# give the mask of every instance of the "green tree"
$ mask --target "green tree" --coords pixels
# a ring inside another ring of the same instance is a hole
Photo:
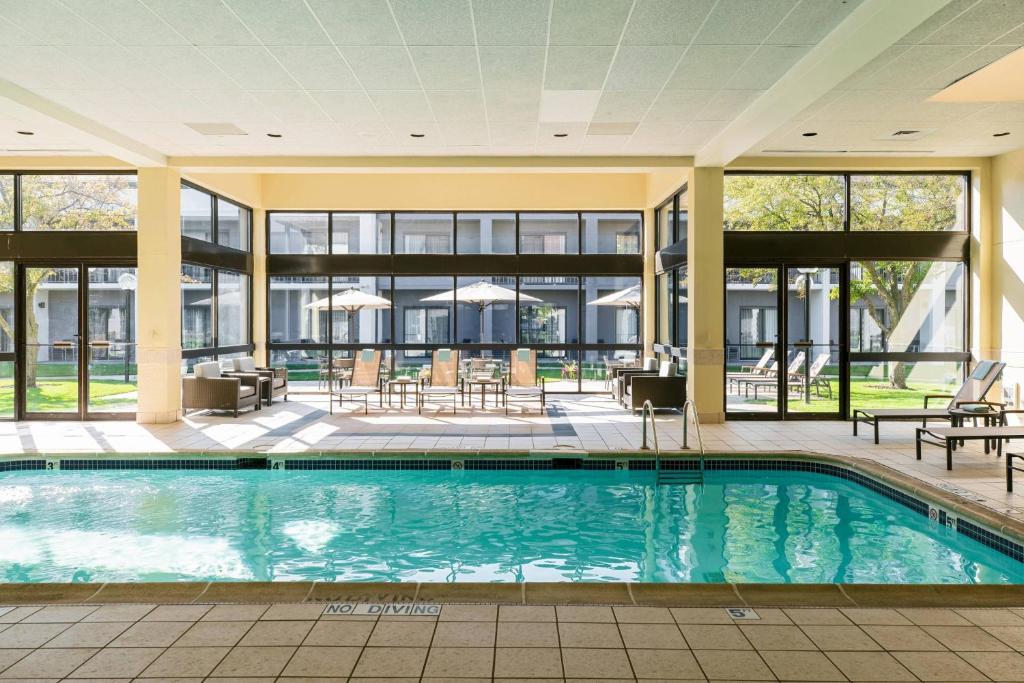
[[[843,226],[845,189],[841,176],[813,175],[732,175],[725,178],[724,227],[730,230],[769,231],[841,230]],[[853,230],[876,231],[938,231],[963,229],[965,181],[960,175],[899,175],[853,175],[850,191],[850,225]],[[881,261],[863,262],[861,279],[851,282],[851,304],[862,300],[872,318],[887,339],[899,323],[928,273],[929,264],[925,262]],[[893,363],[889,381],[894,388],[906,389],[906,371],[902,362]]]
[[[21,177],[21,201],[22,229],[43,231],[104,230],[131,230],[135,228],[137,196],[136,189],[136,177],[132,175],[27,175]],[[51,269],[34,268],[27,271],[23,301],[34,302],[39,287],[55,272]],[[0,182],[0,226],[13,222],[13,182]],[[25,343],[31,349],[38,343],[39,326],[34,305],[25,306]],[[26,353],[23,371],[27,387],[36,387],[39,360],[35,353]],[[0,272],[0,292],[14,292],[13,271]],[[13,339],[14,331],[11,322],[0,317],[0,329]]]

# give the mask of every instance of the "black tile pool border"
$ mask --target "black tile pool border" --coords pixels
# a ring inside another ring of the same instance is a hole
[[[97,458],[81,457],[9,459],[0,460],[0,472],[39,470],[49,469],[48,462],[58,461],[60,470],[80,471],[93,470],[260,470],[283,469],[293,471],[333,470],[416,471],[444,471],[453,470],[486,471],[610,471],[619,469],[652,472],[657,468],[652,458],[621,457],[587,457],[583,454],[562,457],[498,458],[472,454],[462,456],[446,453],[446,457],[409,457],[351,458],[331,457],[309,458],[263,456],[187,458]],[[933,515],[937,522],[1014,560],[1024,563],[1024,545],[959,516],[955,517],[923,500],[856,470],[839,465],[805,459],[730,457],[713,456],[704,459],[705,471],[780,471],[813,473],[835,477],[861,486],[927,518]],[[670,458],[661,460],[662,469],[668,471],[696,471],[701,468],[698,458]]]

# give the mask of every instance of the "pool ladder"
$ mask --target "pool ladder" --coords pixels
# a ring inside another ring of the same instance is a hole
[[[697,436],[700,456],[697,469],[679,470],[667,470],[663,468],[661,461],[661,453],[657,435],[653,404],[648,400],[642,405],[642,450],[649,450],[647,443],[647,418],[649,414],[655,450],[655,467],[658,485],[677,485],[696,484],[703,485],[705,468],[705,452],[700,430],[700,424],[695,405],[692,400],[687,400],[683,407],[683,448],[688,450],[688,418],[692,413],[694,426]]]

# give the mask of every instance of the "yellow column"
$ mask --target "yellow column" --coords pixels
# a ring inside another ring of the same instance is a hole
[[[141,423],[167,423],[179,420],[181,416],[180,370],[181,362],[180,280],[181,260],[180,223],[180,172],[172,168],[142,168],[138,175],[138,315],[137,326],[139,395],[137,421]]]
[[[724,421],[724,406],[723,387],[725,366],[723,305],[724,301],[723,193],[724,175],[722,167],[692,168],[689,173],[688,192],[689,215],[687,240],[688,280],[688,316],[689,342],[687,352],[687,396],[694,401],[701,421],[707,423],[719,423]]]
[[[266,256],[267,252],[265,224],[266,214],[265,209],[253,209],[252,215],[253,225],[253,270],[252,283],[253,287],[252,308],[252,338],[254,346],[254,355],[257,365],[270,365],[269,353],[266,347],[267,313],[267,283]]]
[[[644,242],[642,246],[643,261],[642,292],[643,309],[642,314],[643,327],[642,332],[642,356],[652,355],[652,348],[656,338],[655,303],[656,299],[655,288],[655,255],[656,251],[655,218],[655,210],[648,208],[643,211],[644,231]]]

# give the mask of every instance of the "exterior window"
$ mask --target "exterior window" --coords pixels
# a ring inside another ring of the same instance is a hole
[[[332,254],[389,254],[391,250],[391,218],[389,213],[335,213],[331,215],[332,235]]]
[[[135,175],[113,175],[76,174],[72,175],[21,175],[22,231],[136,231],[137,205],[137,179]]]
[[[627,345],[638,343],[639,316],[639,310],[630,308],[620,308],[615,311],[615,343]]]
[[[182,345],[183,349],[208,348],[213,346],[212,312],[213,308],[213,269],[184,263],[181,270],[182,332]]]
[[[180,195],[180,210],[181,232],[183,236],[205,241],[213,241],[213,214],[211,195],[190,186],[182,185]]]
[[[520,306],[521,316],[522,342],[528,344],[561,344],[566,343],[566,308],[562,306],[538,305]]]
[[[576,214],[541,214],[520,214],[520,253],[527,254],[579,254],[579,222]]]
[[[326,320],[320,316],[319,311],[325,308],[328,295],[327,277],[281,276],[270,278],[268,312],[270,332],[268,340],[272,343],[326,343],[328,339]]]
[[[400,213],[395,216],[395,243],[396,254],[452,254],[452,241],[454,226],[453,215],[449,213]]]
[[[536,234],[524,235],[522,238],[522,252],[529,254],[565,254],[566,234],[551,234]]]
[[[943,175],[939,174],[919,175],[900,174],[896,175],[851,175],[851,230],[875,231],[966,231],[966,177],[962,175]]]
[[[217,241],[221,245],[244,251],[249,251],[249,242],[251,215],[250,211],[237,205],[219,198],[217,198]]]
[[[642,218],[640,213],[631,212],[629,213],[594,213],[582,215],[582,225],[584,253],[593,254],[641,254],[641,232]]]
[[[0,231],[9,231],[14,229],[14,177],[10,175],[0,175]]]
[[[268,252],[274,254],[296,254],[319,255],[328,253],[328,215],[316,213],[271,213]]]
[[[777,311],[776,307],[740,307],[739,316],[740,360],[758,359],[763,351],[756,344],[775,341],[778,328]]]
[[[249,275],[227,271],[218,271],[218,295],[217,299],[218,311],[217,321],[218,333],[217,345],[221,347],[243,345],[249,342],[248,324],[249,318]]]
[[[623,344],[634,347],[640,344],[639,312],[642,304],[641,278],[633,276],[588,276],[581,279],[584,300],[583,313],[584,342],[602,344]]]
[[[511,213],[489,214],[477,213],[457,214],[457,252],[461,254],[515,254],[515,214]]]
[[[675,230],[675,217],[673,201],[671,200],[657,210],[657,235],[658,243],[657,245],[659,250],[667,247],[676,241]]]
[[[727,174],[724,183],[724,226],[726,230],[749,231],[840,231],[844,229],[845,207],[845,181],[842,175],[779,175],[759,174],[753,175]]]
[[[405,312],[405,325],[404,342],[408,344],[442,344],[447,343],[449,320],[449,309],[441,307],[407,308]]]

